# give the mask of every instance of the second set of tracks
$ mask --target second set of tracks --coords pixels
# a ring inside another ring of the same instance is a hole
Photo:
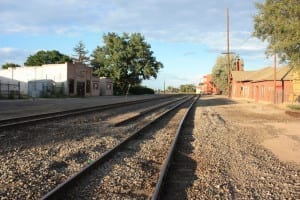
[[[66,173],[65,177],[70,176],[70,178],[65,179],[53,189],[54,184],[49,184],[48,187],[40,188],[37,186],[27,188],[33,191],[25,196],[35,199],[42,197],[44,199],[94,199],[129,198],[146,199],[150,197],[157,199],[165,193],[163,188],[169,165],[173,158],[174,150],[178,140],[182,125],[187,115],[193,104],[197,99],[196,97],[180,97],[168,102],[155,103],[147,108],[127,114],[120,114],[116,117],[109,113],[106,117],[110,122],[106,128],[119,132],[124,131],[128,133],[117,134],[118,140],[114,142],[113,147],[105,147],[92,158],[94,159],[88,159],[88,164],[81,164],[81,169],[77,171]],[[56,162],[57,167],[53,170],[60,171],[60,163],[65,163],[67,159],[61,158],[62,162]],[[101,117],[87,126],[98,125]],[[89,120],[81,120],[81,127],[87,125]],[[13,195],[7,197],[26,197],[21,195]],[[44,180],[40,180],[42,185],[48,182]],[[14,191],[18,194],[22,191]],[[50,192],[48,188],[53,188]],[[40,189],[40,193],[35,191]]]

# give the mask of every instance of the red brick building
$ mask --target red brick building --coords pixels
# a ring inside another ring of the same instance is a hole
[[[244,98],[252,100],[264,102],[269,102],[280,103],[289,102],[290,96],[293,92],[292,83],[293,78],[291,68],[286,66],[287,67],[281,67],[276,70],[276,86],[274,79],[274,68],[272,67],[263,68],[263,69],[255,71],[232,71],[232,89],[231,93],[233,98]],[[276,88],[276,90],[273,89]]]
[[[218,88],[216,87],[212,81],[212,77],[210,73],[209,75],[207,75],[203,76],[203,84],[201,90],[203,94],[218,94],[220,93]]]

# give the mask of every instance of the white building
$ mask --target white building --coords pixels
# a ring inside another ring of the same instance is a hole
[[[202,87],[200,86],[196,86],[196,94],[201,94],[202,92]]]
[[[20,82],[20,93],[25,95],[39,93],[39,91],[31,91],[37,88],[40,90],[41,86],[37,86],[39,84],[43,84],[49,80],[53,81],[56,88],[60,88],[61,92],[65,95],[72,96],[100,96],[100,79],[92,75],[92,68],[87,66],[83,64],[75,63],[65,63],[63,64],[50,64],[39,66],[28,66],[12,68],[4,69],[0,70],[0,79],[1,83],[13,83]],[[37,87],[30,87],[30,92],[29,93],[29,82]],[[103,94],[107,94],[104,90]]]

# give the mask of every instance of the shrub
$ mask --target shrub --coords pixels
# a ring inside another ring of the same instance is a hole
[[[136,86],[132,86],[129,91],[129,94],[134,95],[150,94],[154,94],[155,93],[153,89],[145,87],[146,86],[137,85]]]

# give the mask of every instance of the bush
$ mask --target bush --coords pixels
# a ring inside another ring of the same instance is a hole
[[[145,87],[146,86],[135,85],[137,86],[132,86],[129,91],[129,94],[134,95],[150,94],[154,94],[155,93],[153,89]]]

